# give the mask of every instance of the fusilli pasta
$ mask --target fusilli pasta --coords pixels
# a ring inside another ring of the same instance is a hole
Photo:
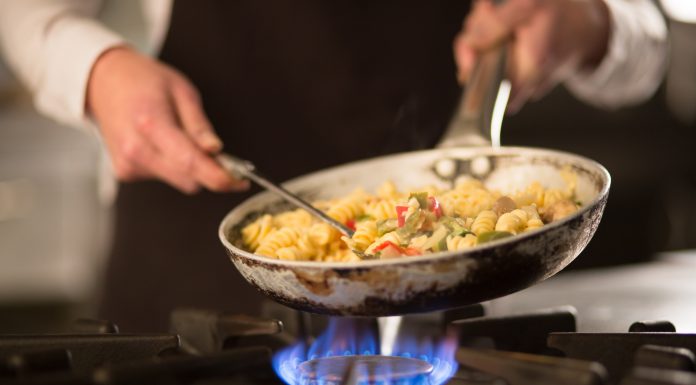
[[[487,189],[480,181],[472,179],[464,180],[451,190],[443,190],[430,186],[408,193],[401,193],[392,182],[385,182],[373,196],[359,189],[345,197],[314,202],[315,207],[319,208],[336,220],[355,230],[352,238],[341,238],[339,232],[327,224],[319,221],[303,210],[297,209],[273,215],[263,215],[241,229],[242,240],[248,249],[257,254],[278,259],[346,262],[359,261],[366,256],[373,258],[388,258],[442,251],[465,250],[486,242],[540,228],[547,222],[572,214],[578,207],[574,200],[576,179],[573,173],[562,176],[567,184],[566,188],[546,189],[538,182],[532,183],[525,188],[507,195]]]

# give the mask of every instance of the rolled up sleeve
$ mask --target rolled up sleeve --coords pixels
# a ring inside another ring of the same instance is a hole
[[[610,12],[611,32],[606,54],[599,66],[591,72],[574,74],[564,85],[580,100],[598,107],[612,109],[637,104],[646,100],[652,96],[662,81],[666,67],[668,43],[665,21],[656,6],[649,0],[605,0]]]
[[[95,18],[100,6],[100,1],[78,0],[0,0],[0,46],[9,65],[34,95],[34,103],[39,111],[59,121],[73,126],[86,127],[88,122],[86,118],[85,105],[87,85],[91,69],[94,63],[101,54],[110,48],[124,44],[123,38],[102,25]]]

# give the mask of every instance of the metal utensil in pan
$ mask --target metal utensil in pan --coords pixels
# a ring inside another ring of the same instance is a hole
[[[563,187],[560,169],[569,168],[577,174],[576,198],[583,203],[582,208],[572,215],[538,229],[466,250],[384,260],[376,260],[348,263],[278,260],[256,255],[244,249],[240,234],[241,228],[260,213],[277,212],[290,207],[270,192],[259,193],[233,209],[223,220],[219,228],[219,236],[235,266],[252,285],[279,302],[298,309],[318,313],[340,315],[382,316],[438,310],[471,304],[503,296],[528,287],[555,274],[571,262],[587,245],[599,224],[608,196],[611,178],[605,168],[590,159],[567,153],[542,149],[507,147],[496,148],[471,146],[439,149],[398,154],[353,163],[313,173],[290,181],[283,186],[308,200],[342,196],[358,186],[373,191],[386,180],[391,180],[402,189],[433,184],[449,188],[459,175],[468,174],[480,179],[490,188],[511,192],[536,181],[547,187]],[[490,89],[499,90],[500,82]]]
[[[316,218],[328,224],[336,229],[347,237],[352,237],[354,232],[343,224],[330,217],[325,213],[319,210],[301,198],[279,185],[271,181],[259,173],[253,163],[249,161],[237,158],[223,152],[216,157],[217,161],[230,173],[237,179],[247,178],[252,180],[267,190],[275,193],[290,203],[307,211]]]

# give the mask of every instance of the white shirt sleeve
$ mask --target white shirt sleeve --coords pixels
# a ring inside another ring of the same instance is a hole
[[[579,99],[589,104],[608,109],[613,109],[642,102],[651,97],[662,81],[666,67],[668,45],[666,24],[657,7],[649,0],[604,0],[609,8],[611,23],[611,31],[606,54],[599,66],[590,73],[577,73],[565,82],[565,86]]]
[[[34,96],[34,102],[38,110],[61,122],[76,126],[86,126],[85,101],[87,84],[93,63],[105,50],[123,43],[123,38],[105,27],[94,18],[102,2],[95,0],[0,0],[0,47],[8,63]]]

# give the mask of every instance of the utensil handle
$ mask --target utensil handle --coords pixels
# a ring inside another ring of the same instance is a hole
[[[436,147],[479,146],[491,145],[495,147],[500,147],[500,130],[510,91],[510,83],[505,78],[507,55],[506,43],[479,55],[470,79],[463,91],[458,107],[442,139]]]
[[[354,231],[343,224],[335,220],[322,211],[316,208],[296,195],[258,173],[254,164],[247,160],[241,159],[225,153],[222,153],[216,156],[216,161],[234,177],[238,179],[248,178],[266,189],[271,191],[279,195],[291,203],[309,212],[316,217],[335,228],[348,237],[352,237]]]

